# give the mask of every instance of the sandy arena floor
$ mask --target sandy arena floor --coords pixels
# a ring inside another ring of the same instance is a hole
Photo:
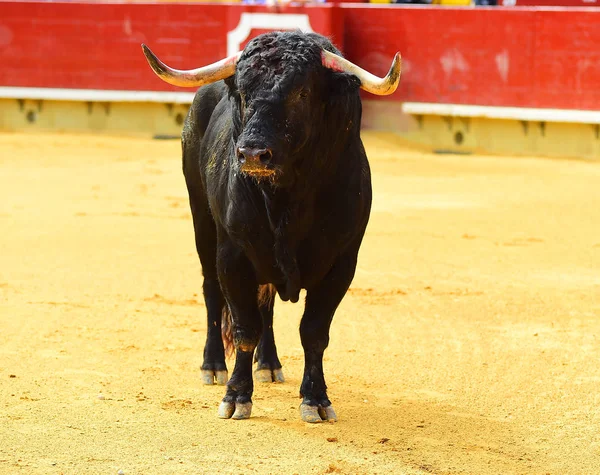
[[[341,421],[335,424],[310,425],[299,421],[297,395],[303,365],[298,330],[302,306],[276,302],[275,331],[287,383],[256,386],[252,419],[247,421],[220,420],[215,416],[224,388],[201,386],[199,374],[206,326],[198,263],[180,161],[180,142],[88,136],[2,134],[0,142],[0,474],[134,474],[261,473],[284,474],[600,474],[600,164],[528,158],[434,155],[404,149],[380,135],[364,134],[373,169],[374,207],[353,286],[336,314],[325,364],[330,394]]]

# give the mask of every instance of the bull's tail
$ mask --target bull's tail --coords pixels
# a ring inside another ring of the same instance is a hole
[[[271,284],[268,284],[259,286],[258,295],[258,303],[259,307],[264,306],[271,308],[275,299],[276,291],[275,287]]]
[[[222,310],[222,318],[221,331],[225,352],[226,358],[232,358],[234,351],[232,315],[228,305],[226,303]],[[257,302],[260,307],[264,306],[272,308],[276,294],[276,290],[274,286],[270,284],[259,286],[257,297]]]
[[[234,348],[232,326],[232,317],[231,312],[228,305],[224,304],[222,311],[221,332],[225,353],[225,358],[231,358],[234,352]]]

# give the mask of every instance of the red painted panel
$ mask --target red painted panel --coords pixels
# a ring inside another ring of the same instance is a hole
[[[403,74],[400,94],[393,98],[411,101],[446,103],[461,103],[486,105],[524,104],[529,102],[530,84],[529,71],[533,63],[534,11],[515,11],[500,9],[461,9],[453,8],[441,9],[419,8],[406,10],[397,15],[391,8],[378,8],[369,15],[369,21],[365,23],[362,9],[349,8],[345,10],[347,54],[360,64],[377,73],[384,74],[396,50],[401,51],[403,58]],[[359,30],[371,40],[360,42],[350,40]]]
[[[220,38],[225,34],[224,21],[224,10],[215,5],[206,5],[201,11],[190,6],[180,6],[176,16],[168,5],[155,5],[150,11],[145,4],[98,5],[70,3],[4,3],[0,4],[4,14],[0,21],[0,28],[10,32],[11,41],[0,50],[3,66],[0,70],[0,85],[106,89],[166,89],[161,81],[142,72],[147,65],[139,47],[142,42],[150,44],[167,61],[183,65],[193,59],[194,63],[208,62],[225,53],[225,44]],[[202,26],[202,41],[196,42],[198,24]]]
[[[341,11],[332,5],[313,7],[289,7],[272,9],[256,6],[205,4],[129,4],[0,2],[0,63],[0,86],[75,88],[129,90],[182,90],[165,84],[151,72],[142,54],[140,44],[145,42],[166,63],[177,68],[190,68],[213,62],[225,57],[227,50],[227,33],[238,25],[242,12],[307,13],[314,30],[342,41],[343,35]],[[259,32],[251,32],[251,38]]]
[[[348,5],[344,8],[346,53],[350,58],[378,74],[385,72],[396,49],[402,52],[404,72],[399,90],[390,100],[499,106],[534,107],[600,110],[600,49],[600,9],[582,9],[486,8],[482,9],[441,7],[408,8],[397,10],[395,6],[378,7],[366,12],[364,7],[353,7]],[[362,36],[365,41],[355,41]]]
[[[600,14],[590,15],[578,14],[567,17],[558,11],[548,11],[543,14],[536,14],[535,28],[537,33],[533,47],[535,54],[535,63],[532,69],[532,81],[535,86],[536,104],[550,104],[558,108],[581,109],[600,109]]]

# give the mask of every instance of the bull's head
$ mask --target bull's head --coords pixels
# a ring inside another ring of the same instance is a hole
[[[229,89],[233,125],[234,153],[238,160],[241,171],[258,178],[279,175],[287,175],[286,168],[291,167],[306,145],[320,143],[320,154],[328,143],[340,141],[337,130],[354,135],[360,125],[360,101],[357,94],[359,87],[373,94],[388,95],[395,91],[400,80],[401,68],[400,53],[396,54],[388,74],[383,78],[376,77],[337,54],[329,41],[318,35],[287,32],[264,34],[252,40],[243,51],[213,64],[196,69],[184,71],[172,69],[157,58],[146,45],[142,45],[145,56],[155,73],[167,83],[182,87],[197,87],[224,79]],[[332,123],[335,131],[325,126]]]

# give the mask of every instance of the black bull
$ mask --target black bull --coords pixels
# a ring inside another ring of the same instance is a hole
[[[369,218],[371,203],[371,181],[369,165],[360,136],[361,112],[360,87],[379,95],[394,92],[401,72],[398,54],[386,78],[379,79],[342,58],[330,41],[321,35],[296,32],[264,34],[252,40],[242,52],[213,65],[189,71],[173,70],[160,61],[144,45],[144,51],[152,68],[163,80],[179,86],[204,86],[199,89],[187,116],[182,134],[183,166],[193,218],[196,245],[204,276],[203,290],[208,314],[208,329],[202,368],[204,384],[227,382],[224,342],[221,337],[222,317],[235,347],[235,366],[219,411],[219,418],[250,418],[253,391],[252,362],[257,361],[256,378],[262,381],[284,381],[273,335],[273,306],[276,291],[282,300],[297,302],[301,288],[306,290],[305,310],[299,328],[305,356],[304,376],[300,387],[302,419],[308,422],[337,419],[326,389],[323,371],[323,354],[328,345],[331,321],[354,276],[358,253]]]

